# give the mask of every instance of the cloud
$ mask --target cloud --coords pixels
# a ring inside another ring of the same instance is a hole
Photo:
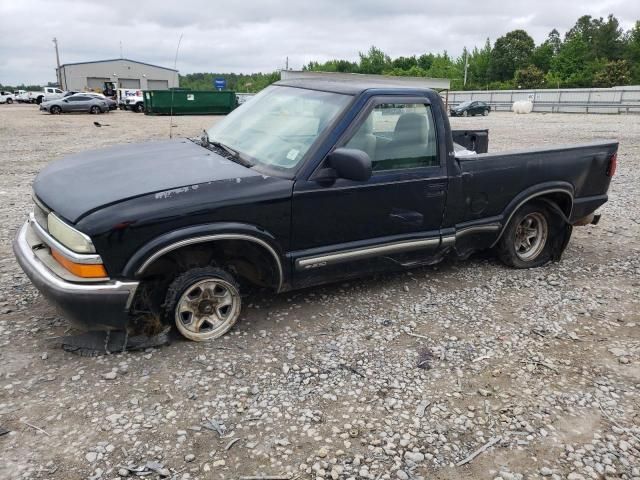
[[[189,0],[167,3],[154,0],[113,0],[101,3],[85,0],[24,0],[4,2],[0,26],[0,84],[42,84],[55,79],[55,55],[51,38],[58,37],[62,63],[120,57],[121,41],[124,57],[172,67],[178,38],[184,34],[177,65],[181,73],[208,71],[223,72],[244,72],[271,71],[284,67],[286,56],[292,68],[299,68],[310,60],[322,61],[334,58],[357,59],[358,53],[374,44],[392,56],[448,51],[451,55],[459,55],[463,48],[483,45],[487,37],[492,40],[515,28],[524,28],[540,43],[554,27],[564,33],[582,15],[604,16],[613,12],[627,30],[640,16],[640,3],[635,0],[606,0],[586,5],[583,0],[550,1],[488,0],[482,3],[466,0],[450,3],[426,0],[317,0],[310,2],[287,0],[228,2]]]

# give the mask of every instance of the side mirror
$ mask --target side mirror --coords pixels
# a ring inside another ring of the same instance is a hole
[[[63,102],[68,103],[68,100],[67,99],[63,99]]]
[[[372,171],[372,163],[368,154],[362,150],[345,148],[338,148],[329,154],[327,158],[329,166],[333,168],[338,176],[345,179],[356,181],[366,181],[371,177]]]

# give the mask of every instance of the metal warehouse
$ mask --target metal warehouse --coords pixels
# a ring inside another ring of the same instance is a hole
[[[149,90],[158,90],[179,87],[179,81],[178,70],[123,58],[88,62],[68,63],[60,66],[57,72],[59,81],[62,89],[74,91],[93,90],[102,91],[105,87],[105,83],[110,82],[114,83],[116,88],[127,88]]]

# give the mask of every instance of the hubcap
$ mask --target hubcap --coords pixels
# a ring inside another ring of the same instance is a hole
[[[201,280],[187,288],[180,298],[175,311],[176,322],[178,327],[198,336],[202,336],[202,339],[212,338],[227,331],[237,319],[240,309],[240,295],[234,286],[223,280],[217,279]]]
[[[546,218],[540,213],[534,212],[525,216],[517,227],[515,234],[515,253],[522,261],[531,261],[538,257],[543,250],[545,246],[548,235],[548,224]]]

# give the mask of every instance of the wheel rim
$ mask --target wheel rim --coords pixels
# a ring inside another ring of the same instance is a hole
[[[98,107],[93,106],[92,108],[91,106],[91,111],[93,114],[97,114],[98,110]]]
[[[191,338],[204,340],[222,335],[235,323],[239,314],[241,301],[239,293],[233,285],[221,279],[206,279],[193,284],[184,291],[177,304],[175,311],[175,320],[178,328],[181,332],[185,333]]]
[[[517,227],[515,234],[515,253],[522,261],[529,261],[533,260],[539,256],[545,246],[548,235],[548,223],[544,215],[536,211],[525,216]]]

